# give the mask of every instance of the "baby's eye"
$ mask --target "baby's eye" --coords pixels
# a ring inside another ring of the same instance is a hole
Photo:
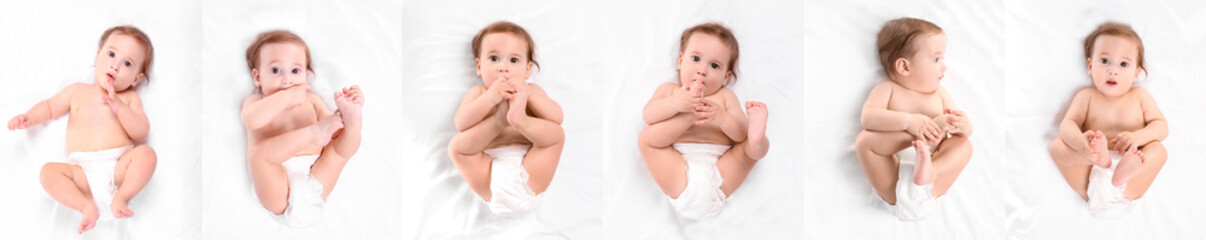
[[[123,61],[123,65],[127,67],[133,66],[131,65],[133,64],[129,61]]]
[[[300,73],[300,69],[297,68],[293,68],[291,71],[291,73],[296,74]]]
[[[518,63],[519,61],[519,59],[517,58],[510,58],[510,62],[513,63]]]
[[[697,62],[698,62],[702,59],[700,57],[696,56],[692,56],[692,61]]]
[[[111,57],[115,57],[115,53],[111,51],[108,51],[108,56]]]
[[[499,57],[495,56],[490,56],[489,59],[491,62],[497,62],[499,61]]]
[[[940,58],[935,58],[934,61],[936,63],[940,61],[942,59]]]
[[[271,73],[275,74],[279,74],[281,72],[279,68],[274,67],[272,68],[271,69]]]
[[[1129,65],[1128,62],[1124,62],[1126,61],[1120,63],[1121,68],[1122,67],[1127,67]]]
[[[719,69],[720,67],[720,65],[716,63],[712,63],[711,62],[710,67],[714,69]]]
[[[1107,59],[1103,58],[1099,61],[1103,64],[1107,64],[1109,63]]]

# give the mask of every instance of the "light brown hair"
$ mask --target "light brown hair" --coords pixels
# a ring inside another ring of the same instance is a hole
[[[144,74],[144,78],[149,85],[149,71],[153,61],[153,47],[148,36],[139,29],[131,25],[120,25],[122,26],[117,26],[107,29],[102,35],[98,44],[98,52],[111,35],[120,34],[132,37],[141,45],[145,48],[144,54],[144,58],[138,73]]]
[[[471,47],[474,59],[480,58],[481,52],[481,45],[485,36],[492,33],[511,33],[522,39],[526,42],[527,46],[526,58],[533,64],[539,67],[539,63],[534,59],[534,41],[524,28],[514,23],[506,21],[498,21],[487,26],[480,30],[473,38]]]
[[[1091,58],[1095,41],[1102,36],[1111,36],[1120,37],[1132,41],[1137,47],[1137,65],[1140,70],[1146,72],[1144,52],[1144,46],[1139,36],[1129,25],[1115,22],[1107,22],[1100,25],[1084,39],[1084,55],[1086,59]]]
[[[700,24],[684,30],[680,38],[680,55],[684,52],[689,39],[696,33],[707,34],[719,38],[724,45],[728,46],[732,54],[732,55],[727,64],[727,71],[732,73],[731,77],[735,82],[737,78],[737,64],[739,56],[739,45],[734,35],[730,29],[719,23],[713,22],[708,22],[706,23]]]
[[[310,51],[306,44],[298,35],[286,30],[273,30],[259,34],[256,39],[248,48],[245,55],[248,66],[250,70],[256,69],[259,65],[259,57],[261,49],[266,45],[277,43],[295,43],[302,47],[305,53],[306,61],[305,66],[307,71],[313,72]]]
[[[942,28],[928,21],[920,19],[906,17],[892,20],[888,22],[882,27],[877,36],[877,45],[879,60],[885,72],[889,78],[894,78],[898,76],[894,66],[897,59],[910,57],[916,54],[919,49],[914,43],[914,39],[920,36],[931,34],[939,34],[943,33]]]

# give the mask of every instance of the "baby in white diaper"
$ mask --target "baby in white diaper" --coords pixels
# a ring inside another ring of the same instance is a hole
[[[476,34],[471,45],[477,73],[484,85],[474,87],[466,93],[454,116],[455,125],[459,132],[451,140],[449,147],[450,158],[472,190],[487,204],[493,213],[504,216],[514,216],[531,212],[539,206],[540,194],[546,190],[552,181],[564,144],[564,132],[560,125],[564,116],[558,104],[548,96],[542,88],[527,81],[533,66],[539,66],[534,57],[534,43],[532,38],[522,27],[510,22],[500,21],[487,26]]]
[[[947,192],[972,156],[972,147],[969,137],[972,133],[972,125],[965,113],[956,107],[949,92],[938,84],[947,68],[944,62],[946,39],[941,28],[928,21],[912,18],[901,18],[887,22],[878,34],[877,41],[879,60],[889,80],[878,83],[872,89],[863,106],[860,119],[863,129],[856,137],[855,148],[859,161],[872,187],[880,198],[892,207],[897,216],[903,220],[912,220],[925,217],[933,200]],[[896,155],[902,151],[913,158],[914,165],[911,178],[901,178],[898,171],[903,160]]]
[[[275,30],[261,33],[246,51],[246,58],[257,92],[245,99],[242,106],[241,119],[247,132],[248,154],[247,161],[255,191],[260,203],[284,225],[294,227],[311,225],[321,219],[325,200],[331,193],[345,164],[358,149],[361,139],[361,110],[365,98],[359,87],[354,85],[334,92],[334,101],[338,109],[334,112],[328,109],[321,97],[311,93],[307,81],[313,72],[309,48],[300,37],[288,31]]]
[[[1060,136],[1049,145],[1049,153],[1069,185],[1086,201],[1092,216],[1110,218],[1122,216],[1130,209],[1130,202],[1141,197],[1151,185],[1167,158],[1167,151],[1161,142],[1168,134],[1167,122],[1149,92],[1144,89],[1133,86],[1141,71],[1146,71],[1142,41],[1134,30],[1128,25],[1113,22],[1102,24],[1084,39],[1084,53],[1087,63],[1087,73],[1091,79],[1093,87],[1080,90],[1075,95],[1059,127]]]
[[[154,151],[148,145],[138,144],[146,140],[149,128],[148,120],[142,109],[141,99],[134,89],[139,83],[148,81],[149,70],[152,62],[153,48],[147,35],[135,27],[126,25],[110,28],[102,35],[94,61],[96,83],[74,83],[52,97],[36,104],[25,113],[12,118],[7,125],[9,130],[24,129],[65,115],[69,115],[66,140],[68,149],[71,153],[66,161],[53,161],[44,165],[40,174],[41,184],[50,196],[60,203],[81,213],[82,219],[77,230],[80,234],[94,227],[98,219],[102,220],[131,217],[135,214],[126,204],[147,185],[154,171],[157,159]]]
[[[736,79],[736,68],[739,52],[737,40],[728,28],[718,23],[704,23],[684,30],[680,39],[680,51],[677,62],[678,81],[661,84],[644,108],[643,119],[649,125],[639,134],[638,147],[649,171],[680,217],[688,219],[699,219],[714,216],[720,212],[726,200],[743,182],[757,161],[767,154],[769,142],[765,135],[768,113],[764,103],[751,101],[744,104],[746,113],[742,113],[742,104],[733,91],[725,87],[728,82]]]

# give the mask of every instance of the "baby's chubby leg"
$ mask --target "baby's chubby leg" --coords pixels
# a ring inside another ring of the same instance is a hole
[[[969,161],[973,152],[973,148],[970,140],[964,136],[955,135],[948,138],[938,145],[937,150],[934,152],[932,160],[933,180],[934,186],[931,190],[931,195],[936,197],[944,195],[947,190],[951,187]]]
[[[506,116],[507,122],[534,144],[526,154],[523,161],[524,168],[529,172],[528,186],[537,194],[542,193],[550,184],[559,161],[564,144],[564,132],[560,125],[548,120],[529,116],[526,112],[530,92],[520,91],[513,95],[515,97],[508,104],[510,105]]]
[[[324,118],[309,127],[301,128],[273,137],[255,142],[249,151],[249,159],[248,163],[254,187],[261,204],[269,211],[277,215],[283,214],[288,204],[287,200],[289,191],[287,174],[282,164],[303,148],[314,145],[327,145],[331,140],[331,136],[343,127],[341,117],[337,114],[332,114]]]
[[[664,193],[672,198],[677,198],[686,186],[686,162],[678,151],[672,148],[672,144],[688,129],[694,125],[695,116],[691,113],[680,113],[664,121],[652,124],[642,130],[638,138],[638,148],[645,163],[655,181]]]
[[[769,141],[765,136],[768,112],[764,103],[752,101],[746,103],[748,123],[748,133],[746,141],[736,144],[717,160],[717,166],[724,180],[720,188],[728,197],[742,184],[757,161],[764,157],[767,153],[769,148]]]
[[[1139,148],[1134,154],[1138,154],[1135,160],[1139,160],[1138,164],[1132,164],[1136,169],[1128,176],[1119,177],[1128,173],[1120,173],[1128,170],[1123,169],[1130,168],[1131,164],[1120,161],[1115,171],[1115,186],[1118,186],[1119,180],[1126,181],[1127,187],[1124,192],[1124,196],[1132,200],[1141,198],[1151,186],[1167,159],[1167,151],[1164,145],[1159,141],[1153,141],[1144,146]],[[1127,160],[1125,156],[1123,160]]]
[[[54,199],[58,202],[74,210],[78,211],[83,215],[80,224],[77,229],[78,234],[93,229],[99,217],[99,212],[92,198],[90,190],[85,174],[81,168],[65,163],[46,163],[42,168],[40,174],[40,182],[46,192]]]
[[[1049,152],[1053,160],[1063,176],[1072,189],[1080,195],[1082,199],[1088,201],[1087,190],[1090,172],[1093,166],[1093,161],[1086,161],[1086,157],[1067,145],[1062,139],[1056,138],[1049,146]]]
[[[350,158],[357,152],[360,145],[362,130],[362,124],[361,109],[363,105],[363,95],[360,91],[359,87],[355,85],[334,93],[335,101],[338,110],[336,114],[342,120],[343,128],[323,150],[320,156],[311,167],[311,173],[323,186],[322,196],[324,200],[332,191],[343,169]]]
[[[157,164],[157,157],[155,152],[150,146],[143,144],[135,147],[126,153],[119,159],[114,171],[114,182],[117,187],[117,190],[113,197],[113,201],[111,206],[114,217],[119,218],[131,217],[134,213],[127,206],[128,202],[146,186],[154,172]]]
[[[882,199],[893,206],[896,202],[895,188],[898,179],[899,161],[895,156],[896,153],[910,146],[915,137],[905,131],[884,132],[864,130],[857,135],[855,143],[855,150],[864,171],[871,185]]]
[[[505,112],[509,108],[505,104],[498,107],[494,115],[461,132],[454,135],[449,144],[449,156],[463,178],[473,191],[485,201],[490,201],[492,196],[490,189],[490,174],[492,159],[483,152],[488,145],[506,126]]]

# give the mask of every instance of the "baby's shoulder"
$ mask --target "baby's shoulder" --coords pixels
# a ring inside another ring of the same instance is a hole
[[[266,97],[262,94],[256,93],[257,94],[252,94],[246,97],[243,102],[243,106],[253,103]]]

